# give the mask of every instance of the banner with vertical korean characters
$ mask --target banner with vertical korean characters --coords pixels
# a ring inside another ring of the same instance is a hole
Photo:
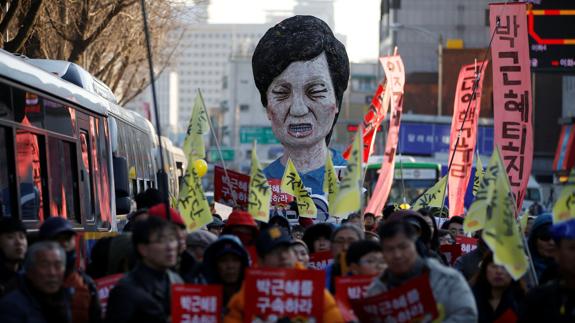
[[[502,156],[513,194],[517,204],[517,209],[520,210],[531,172],[533,155],[532,102],[527,16],[527,3],[498,3],[489,5],[490,17],[490,31],[495,33],[491,49],[493,76],[494,128],[494,145],[500,148]]]
[[[171,305],[172,323],[197,322],[201,322],[218,323],[222,321],[221,317],[222,309],[222,286],[218,285],[203,285],[177,284],[171,286]]]
[[[453,160],[448,176],[448,180],[449,216],[464,215],[464,199],[470,177],[473,164],[473,160],[477,137],[477,124],[480,112],[482,87],[485,70],[489,61],[466,65],[461,68],[459,74],[454,102],[454,109],[451,126],[450,145],[450,156],[449,160]]]
[[[335,300],[346,322],[355,322],[358,320],[354,313],[349,300],[356,300],[366,296],[367,289],[376,277],[371,275],[354,275],[352,276],[336,277],[336,289]]]
[[[247,269],[244,283],[244,295],[250,295],[250,301],[245,303],[244,318],[244,323],[261,322],[275,322],[286,319],[299,322],[322,322],[324,302],[325,278],[325,271],[311,270],[283,269]]]
[[[405,72],[402,60],[399,55],[394,55],[380,58],[380,61],[384,69],[387,81],[387,85],[390,89],[391,93],[391,114],[389,127],[384,156],[376,185],[372,196],[367,205],[365,212],[376,214],[381,214],[390,192],[394,174],[395,156],[399,139],[399,133],[403,104],[403,98],[405,79]]]

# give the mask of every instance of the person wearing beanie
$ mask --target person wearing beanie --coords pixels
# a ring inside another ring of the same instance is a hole
[[[222,232],[222,234],[230,234],[238,237],[244,246],[250,246],[254,245],[256,238],[258,234],[258,228],[256,223],[251,214],[246,211],[238,210],[234,210],[229,216]]]
[[[259,268],[291,269],[304,269],[302,265],[297,262],[297,258],[291,246],[292,242],[290,235],[280,227],[274,226],[261,231],[256,241],[256,248],[259,259]],[[236,323],[244,322],[244,311],[246,299],[246,295],[244,295],[244,286],[241,290],[234,295],[228,304],[227,313],[224,318],[224,323]],[[326,289],[324,292],[324,311],[323,322],[337,323],[344,322],[343,318],[336,304],[334,299]]]
[[[302,239],[306,244],[309,250],[310,254],[318,252],[322,252],[331,250],[331,236],[333,232],[333,226],[327,223],[319,223],[311,226],[306,229],[303,235]]]
[[[204,279],[201,273],[205,249],[219,238],[216,235],[209,231],[201,229],[188,234],[186,240],[186,250],[181,255],[179,270],[179,273],[186,283],[195,283],[200,282]]]
[[[351,244],[346,254],[346,261],[349,268],[349,273],[353,275],[380,275],[385,270],[386,266],[384,259],[381,245],[377,242],[369,240],[361,240]]]
[[[216,214],[213,216],[213,220],[211,223],[207,224],[207,230],[219,237],[222,233],[222,231],[224,227],[224,223],[219,216],[214,216],[218,214]]]
[[[308,268],[310,259],[310,256],[308,248],[306,244],[301,240],[297,239],[293,239],[291,244],[291,248],[292,248],[295,254],[298,261],[302,264],[304,268]]]
[[[528,240],[528,246],[540,286],[541,285],[550,280],[554,279],[557,275],[557,265],[554,259],[556,246],[551,234],[552,222],[552,217],[550,213],[538,215],[533,224]]]
[[[76,267],[76,233],[70,221],[58,216],[53,216],[46,219],[39,228],[39,235],[40,240],[57,242],[64,250],[66,257],[66,261],[64,287],[74,290],[71,302],[72,318],[73,322],[101,322],[101,308],[95,283],[90,277]]]
[[[26,233],[26,229],[22,221],[14,217],[0,217],[0,298],[6,291],[6,287],[10,285],[15,280],[25,258],[28,245]]]

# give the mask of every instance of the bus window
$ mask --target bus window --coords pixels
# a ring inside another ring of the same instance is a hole
[[[108,167],[108,161],[109,159],[107,141],[108,143],[109,133],[107,129],[107,124],[100,119],[91,116],[94,126],[94,138],[93,142],[95,143],[94,154],[94,159],[95,163],[94,168],[94,177],[97,183],[97,192],[99,207],[99,212],[97,212],[97,223],[100,228],[108,229],[111,227],[110,194],[110,187]]]
[[[12,92],[10,87],[4,84],[0,84],[0,118],[12,120],[13,118],[13,105]]]
[[[70,111],[74,109],[69,109],[65,106],[61,104],[47,99],[43,99],[45,116],[45,125],[46,129],[59,133],[64,134],[70,136],[74,136],[75,125],[71,116]]]
[[[9,147],[8,146],[8,128],[0,127],[0,216],[12,216],[14,212],[12,212],[14,205],[14,194],[13,187],[10,182],[11,176],[8,174],[13,174],[12,166],[7,156],[14,156],[8,152]]]
[[[22,220],[38,220],[43,221],[44,217],[43,204],[43,193],[42,178],[45,177],[44,171],[45,167],[42,163],[42,152],[44,148],[42,142],[42,137],[33,133],[21,130],[17,130],[16,135],[16,157],[18,182],[20,186],[20,203],[22,215]]]
[[[49,191],[51,196],[49,209],[51,216],[60,216],[81,225],[81,217],[77,207],[78,196],[76,190],[78,186],[77,179],[76,156],[75,151],[71,143],[52,137],[48,137],[48,163],[50,171]]]
[[[81,157],[82,161],[80,169],[81,169],[81,182],[82,198],[87,221],[93,221],[95,212],[94,209],[94,196],[92,188],[93,186],[93,180],[92,176],[91,167],[92,162],[90,154],[90,143],[88,131],[83,129],[80,132],[80,139]]]

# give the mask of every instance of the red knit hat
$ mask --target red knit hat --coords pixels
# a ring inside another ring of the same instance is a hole
[[[229,216],[228,218],[225,226],[226,228],[235,225],[241,225],[246,226],[253,227],[257,229],[257,225],[251,214],[245,211],[239,210],[233,210],[233,211]]]
[[[166,208],[165,204],[161,203],[160,203],[148,209],[148,215],[153,216],[161,218],[165,220],[169,220],[168,219],[166,215]],[[179,213],[179,212],[174,209],[170,207],[169,209],[170,211],[170,217],[169,221],[185,228],[185,224],[182,217]]]

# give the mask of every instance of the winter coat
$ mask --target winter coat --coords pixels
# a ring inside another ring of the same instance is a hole
[[[567,288],[563,281],[555,280],[541,286],[536,287],[527,294],[524,305],[524,312],[520,317],[519,322],[525,323],[536,322],[551,322],[556,323],[571,322],[575,322],[575,290]]]
[[[495,310],[492,307],[489,301],[489,291],[481,288],[473,288],[473,292],[475,299],[479,315],[479,323],[489,323],[494,322],[499,319],[509,311],[512,311],[514,316],[518,318],[524,298],[524,293],[513,289],[514,288],[508,288],[502,295],[500,302]]]
[[[478,318],[478,314],[473,294],[464,278],[460,273],[453,269],[442,265],[435,259],[427,258],[421,260],[425,271],[429,272],[429,276],[430,284],[434,298],[438,305],[438,310],[443,322],[476,322]],[[367,290],[367,296],[374,296],[387,291],[392,288],[385,281],[386,272],[381,277],[377,278]]]
[[[153,270],[142,264],[138,264],[136,268],[119,281],[117,285],[112,289],[109,296],[106,314],[106,321],[122,323],[127,322],[158,322],[165,323],[169,320],[170,314],[170,285],[184,282],[179,275],[171,271],[160,272]]]
[[[480,242],[478,247],[470,252],[461,256],[455,262],[453,266],[455,269],[462,273],[466,280],[470,280],[480,269],[480,264],[488,250],[486,246],[482,246]]]
[[[71,291],[71,303],[72,319],[74,323],[84,323],[82,322],[96,323],[101,322],[101,308],[95,283],[91,278],[82,272],[75,270],[64,279],[64,287]]]

